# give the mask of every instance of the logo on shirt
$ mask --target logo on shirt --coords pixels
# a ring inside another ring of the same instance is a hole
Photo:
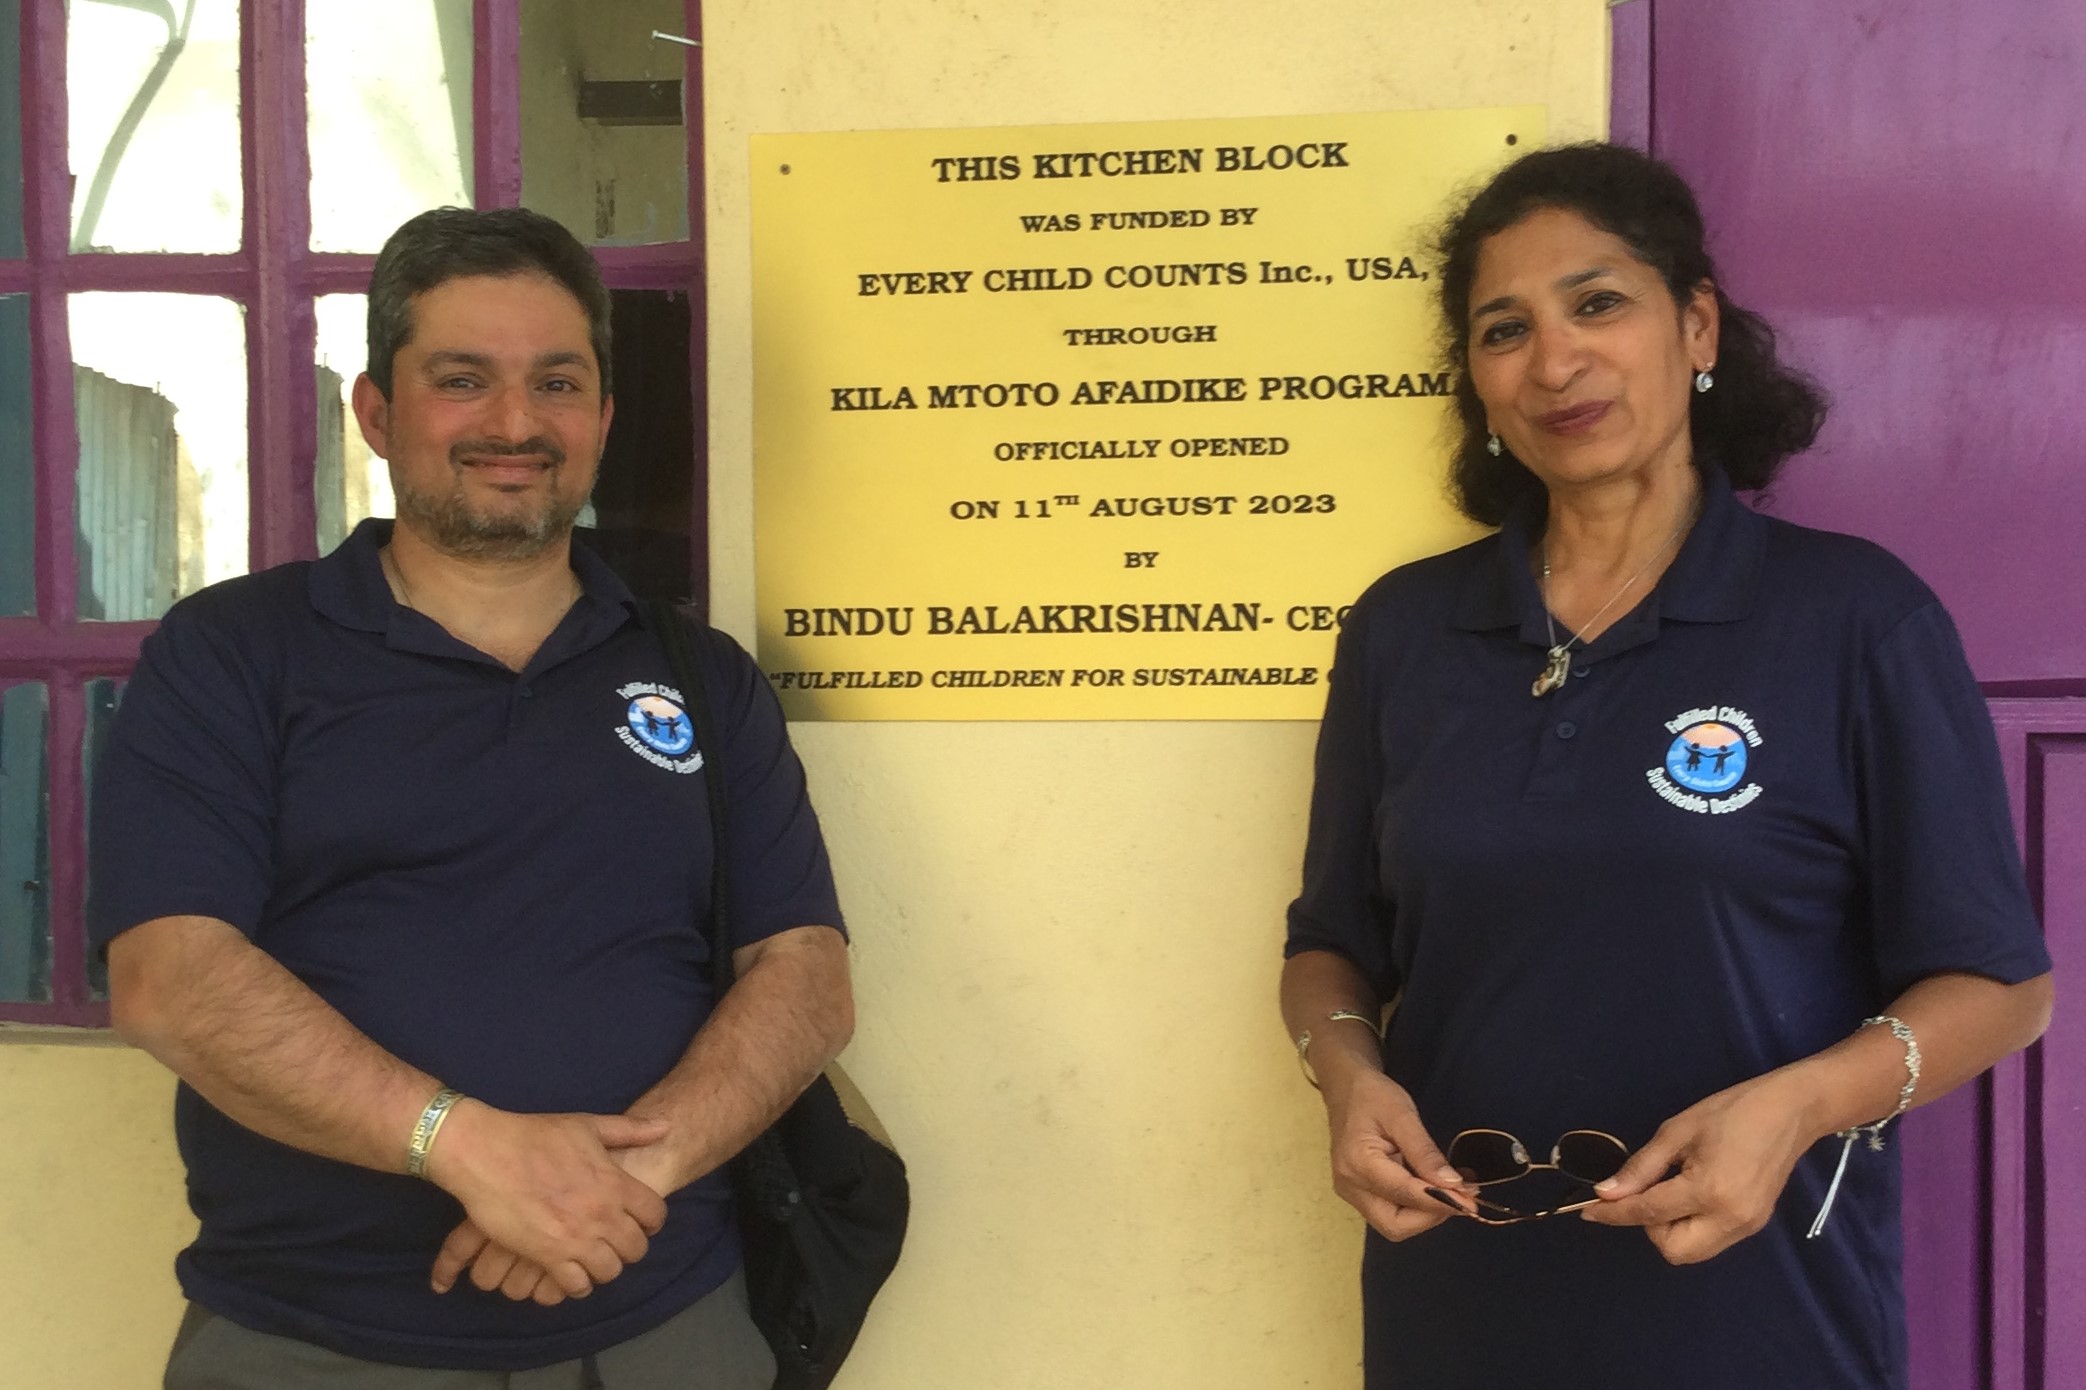
[[[703,766],[703,754],[694,750],[695,736],[693,722],[683,706],[681,693],[672,687],[641,681],[620,687],[616,693],[627,702],[624,721],[615,731],[620,740],[635,753],[655,765],[677,773],[693,773]]]
[[[1745,780],[1752,754],[1765,742],[1753,719],[1743,710],[1727,705],[1688,710],[1665,723],[1666,731],[1673,736],[1660,765],[1647,770],[1646,778],[1653,791],[1672,806],[1699,814],[1723,814],[1736,811],[1756,800],[1763,790],[1759,783]]]

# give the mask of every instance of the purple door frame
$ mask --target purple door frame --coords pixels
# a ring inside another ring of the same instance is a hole
[[[1698,190],[1727,288],[1777,325],[1792,356],[1826,383],[1836,409],[1813,455],[1794,466],[1764,505],[1779,515],[1883,541],[1935,586],[1956,619],[1994,715],[2031,880],[2062,984],[2086,957],[2086,550],[2073,533],[2086,507],[2086,163],[2086,9],[2034,0],[1817,0],[1799,7],[1735,0],[1629,0],[1613,9],[1611,134],[1674,163]],[[2062,1010],[2044,1042],[1905,1125],[1907,1284],[1915,1390],[2061,1390],[2086,1384],[2086,1224],[2056,1176],[2077,1166],[2086,1138],[2086,1027]]]
[[[226,255],[70,252],[72,180],[68,157],[66,0],[21,0],[24,258],[0,261],[0,294],[29,294],[36,496],[36,616],[0,618],[0,683],[41,680],[47,688],[52,979],[49,1003],[0,1002],[0,1021],[105,1027],[108,1009],[90,991],[84,942],[86,681],[126,675],[152,622],[81,622],[74,506],[78,455],[67,296],[84,291],[151,291],[222,295],[246,306],[251,568],[311,557],[316,548],[314,477],[316,462],[315,295],[366,291],[374,255],[311,252],[304,3],[299,0],[241,0],[241,114],[244,220],[241,250]],[[702,132],[703,72],[700,46],[685,49],[684,104],[688,125],[688,241],[595,249],[611,288],[685,292],[691,311],[690,375],[699,480],[707,477],[706,186]],[[474,0],[474,197],[478,207],[517,206],[522,196],[520,0]],[[702,602],[708,591],[707,488],[699,481],[693,492],[690,532],[694,592]],[[686,37],[701,39],[701,0],[682,0]]]

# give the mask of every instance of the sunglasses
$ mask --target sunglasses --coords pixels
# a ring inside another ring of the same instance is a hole
[[[1490,1129],[1467,1129],[1453,1137],[1447,1151],[1448,1164],[1463,1174],[1468,1182],[1480,1188],[1513,1181],[1538,1171],[1553,1171],[1589,1187],[1616,1175],[1629,1157],[1629,1149],[1618,1137],[1599,1131],[1575,1130],[1563,1134],[1552,1147],[1548,1163],[1534,1163],[1522,1141],[1508,1132]],[[1484,1225],[1507,1225],[1578,1211],[1597,1205],[1599,1197],[1591,1197],[1535,1211],[1524,1211],[1481,1197],[1468,1197],[1479,1209],[1459,1211]]]

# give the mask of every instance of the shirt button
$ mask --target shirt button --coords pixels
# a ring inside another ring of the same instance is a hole
[[[1557,736],[1562,739],[1571,739],[1576,733],[1576,725],[1570,721],[1565,721],[1557,725],[1556,730]]]
[[[519,694],[521,698],[530,698],[533,692],[531,687],[524,685],[519,688]]]
[[[1590,673],[1590,668],[1585,666],[1578,666],[1573,671],[1573,676],[1580,678],[1586,678]]]

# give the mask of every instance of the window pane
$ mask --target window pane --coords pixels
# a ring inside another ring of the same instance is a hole
[[[318,428],[315,495],[319,550],[328,553],[365,517],[394,515],[388,464],[369,450],[354,419],[350,394],[353,382],[366,365],[366,295],[324,295],[316,301],[317,328]]]
[[[48,792],[45,759],[47,694],[43,684],[30,681],[0,691],[0,1001],[41,1002],[50,999]]]
[[[398,224],[425,208],[472,203],[472,143],[473,5],[452,0],[323,0],[306,7],[306,39],[313,247],[322,251],[375,252]]]
[[[34,613],[34,503],[35,495],[31,425],[28,298],[18,296],[0,296],[0,616],[22,616]]]
[[[614,392],[617,408],[593,494],[593,515],[582,520],[595,529],[584,539],[642,596],[686,600],[692,593],[690,531],[697,472],[689,361],[690,305],[686,295],[673,292],[614,290]]]
[[[583,240],[598,244],[654,243],[687,240],[687,141],[681,98],[687,49],[651,36],[654,30],[679,35],[686,23],[682,0],[609,0],[581,7],[566,0],[521,0],[521,77],[523,204],[559,219]]]
[[[80,454],[77,494],[80,617],[115,621],[156,619],[177,598],[248,569],[247,409],[243,309],[228,299],[183,295],[92,293],[73,296],[70,309]]]
[[[231,252],[240,246],[243,196],[239,120],[239,0],[201,0],[151,5],[119,0],[76,0],[67,8],[70,163],[73,177],[73,250]]]
[[[0,0],[0,259],[20,257],[23,253],[21,222],[22,208],[19,78],[19,0]]]
[[[106,745],[125,683],[115,678],[94,678],[85,683],[86,724],[83,751],[84,784],[87,790],[91,823],[91,800],[95,773],[100,754]],[[107,998],[107,966],[98,954],[90,950],[86,964],[88,983],[93,998],[100,1000]]]

